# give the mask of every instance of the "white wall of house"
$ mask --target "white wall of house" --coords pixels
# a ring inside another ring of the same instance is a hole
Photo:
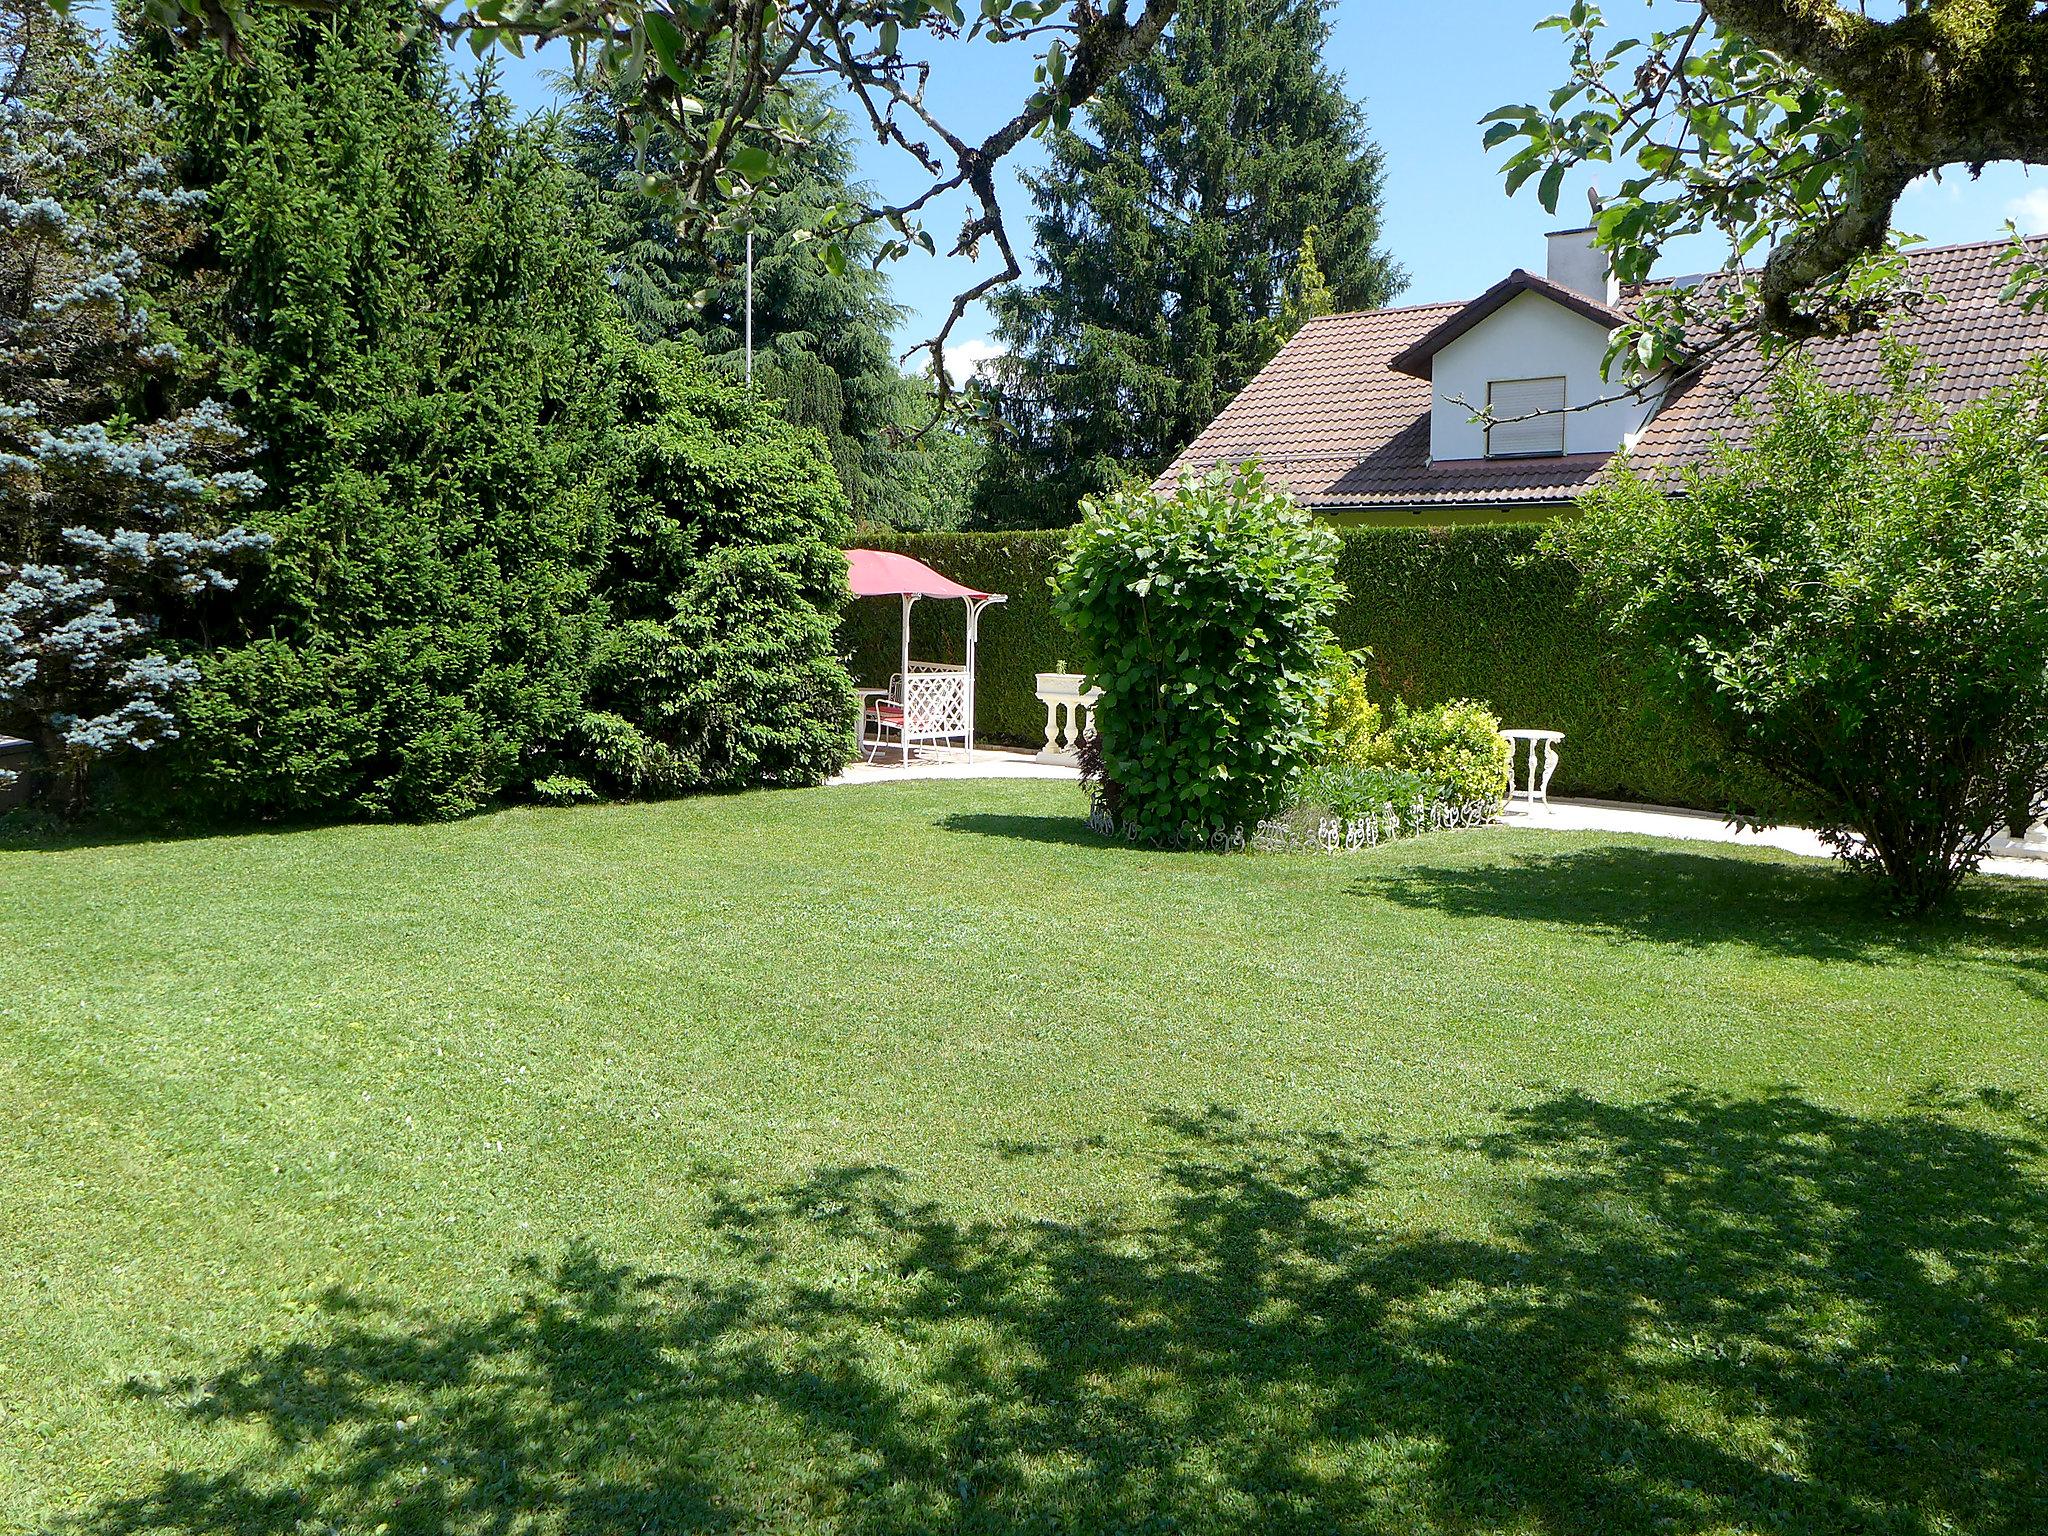
[[[1486,428],[1471,417],[1487,403],[1489,382],[1559,376],[1565,378],[1565,403],[1569,408],[1616,392],[1600,371],[1609,338],[1603,326],[1535,293],[1525,291],[1436,353],[1432,361],[1434,393],[1431,428],[1433,460],[1476,459],[1486,457]],[[1627,398],[1563,415],[1565,453],[1613,453],[1647,423],[1663,385],[1657,381],[1639,398]]]

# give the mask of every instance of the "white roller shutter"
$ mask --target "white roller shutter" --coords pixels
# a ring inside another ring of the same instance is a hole
[[[1562,455],[1564,448],[1565,381],[1564,377],[1492,381],[1488,387],[1488,407],[1493,420],[1487,431],[1487,457]]]

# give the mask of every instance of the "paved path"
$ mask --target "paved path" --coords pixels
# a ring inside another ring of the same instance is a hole
[[[900,761],[900,750],[885,749],[873,764],[858,760],[829,782],[833,785],[882,783],[942,779],[1027,778],[1079,781],[1078,768],[1038,763],[1030,750],[1004,746],[977,746],[971,763],[959,748],[915,750],[907,766]]]
[[[1513,806],[1503,817],[1507,825],[1539,829],[1598,831],[1638,834],[1669,839],[1766,846],[1804,856],[1833,857],[1815,832],[1797,827],[1771,827],[1755,833],[1737,829],[1715,814],[1684,809],[1595,800],[1554,799],[1546,804]],[[857,762],[829,782],[835,785],[868,784],[943,779],[1032,778],[1078,782],[1078,769],[1040,763],[1026,748],[978,746],[971,762],[957,748],[918,752],[906,767],[893,752],[885,752],[876,763]],[[2048,846],[2029,848],[2005,839],[1982,867],[1985,873],[2048,880]]]
[[[1666,807],[1593,800],[1555,799],[1545,804],[1513,806],[1505,815],[1506,824],[1536,828],[1633,833],[1664,838],[1771,847],[1803,856],[1826,858],[1834,856],[1815,831],[1797,827],[1770,827],[1754,832],[1738,829],[1712,813]],[[1985,873],[2048,880],[2048,848],[2030,849],[2006,838],[1997,845],[2001,856],[1987,858],[1981,867]]]

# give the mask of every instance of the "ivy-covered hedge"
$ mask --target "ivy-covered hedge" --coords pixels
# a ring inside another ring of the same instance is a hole
[[[1650,699],[1631,666],[1576,597],[1573,573],[1535,548],[1541,529],[1527,524],[1471,527],[1345,530],[1337,571],[1348,592],[1331,623],[1342,645],[1372,650],[1367,670],[1383,703],[1397,696],[1416,706],[1465,697],[1485,702],[1509,725],[1566,732],[1553,792],[1722,809],[1726,801],[1708,740],[1697,726],[1670,716]],[[909,553],[956,579],[1010,595],[983,619],[980,641],[979,731],[988,740],[1040,741],[1045,715],[1035,696],[1034,675],[1063,659],[1079,670],[1077,648],[1052,611],[1049,581],[1068,534],[864,534],[861,543]],[[883,684],[896,667],[897,615],[894,603],[866,599],[850,605],[840,631],[857,682]],[[914,628],[914,655],[932,659],[960,658],[960,604],[919,603]]]

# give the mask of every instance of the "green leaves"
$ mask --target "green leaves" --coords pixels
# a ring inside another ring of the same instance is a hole
[[[1851,860],[1883,873],[1903,905],[1922,910],[1944,898],[2007,816],[2030,820],[2048,803],[2048,454],[2040,434],[2048,413],[2048,374],[2038,368],[2017,385],[1944,417],[1906,349],[1886,344],[1887,385],[1875,392],[1830,391],[1803,356],[1789,356],[1740,447],[1722,446],[1711,464],[1669,487],[1623,471],[1586,500],[1580,517],[1555,527],[1548,540],[1576,563],[1625,644],[1649,659],[1670,696],[1711,723],[1732,751],[1774,773],[1782,787],[1778,812],[1820,825]]]
[[[758,145],[748,144],[734,149],[728,159],[728,166],[736,174],[757,185],[765,182],[778,166],[777,157]]]
[[[648,41],[654,50],[663,72],[680,87],[694,88],[694,78],[683,62],[685,43],[681,32],[667,15],[657,11],[648,11],[644,24]]]
[[[1314,746],[1322,660],[1331,642],[1326,624],[1341,593],[1334,577],[1337,536],[1270,483],[1253,463],[1185,484],[1167,498],[1136,488],[1091,502],[1056,579],[1055,606],[1091,658],[1087,671],[1105,694],[1098,718],[1104,774],[1126,823],[1157,839],[1250,826],[1274,808]]]
[[[1624,330],[1612,356],[1655,370],[1677,360],[1668,338],[1690,324],[1702,333],[1754,327],[1760,310],[1747,296],[1754,279],[1736,272],[1745,260],[1816,229],[1833,215],[1865,170],[1864,115],[1837,92],[1738,34],[1698,25],[1611,40],[1599,6],[1577,5],[1538,26],[1561,34],[1571,51],[1565,79],[1542,104],[1507,104],[1482,117],[1484,148],[1500,154],[1504,186],[1510,197],[1532,182],[1544,210],[1556,213],[1568,177],[1576,170],[1612,165],[1622,173],[1596,216],[1598,238],[1623,282],[1645,281],[1672,242],[1704,233],[1728,249],[1729,279],[1672,296],[1669,315]],[[1801,302],[1821,329],[1851,327],[1861,320],[1859,278],[1817,284]]]

